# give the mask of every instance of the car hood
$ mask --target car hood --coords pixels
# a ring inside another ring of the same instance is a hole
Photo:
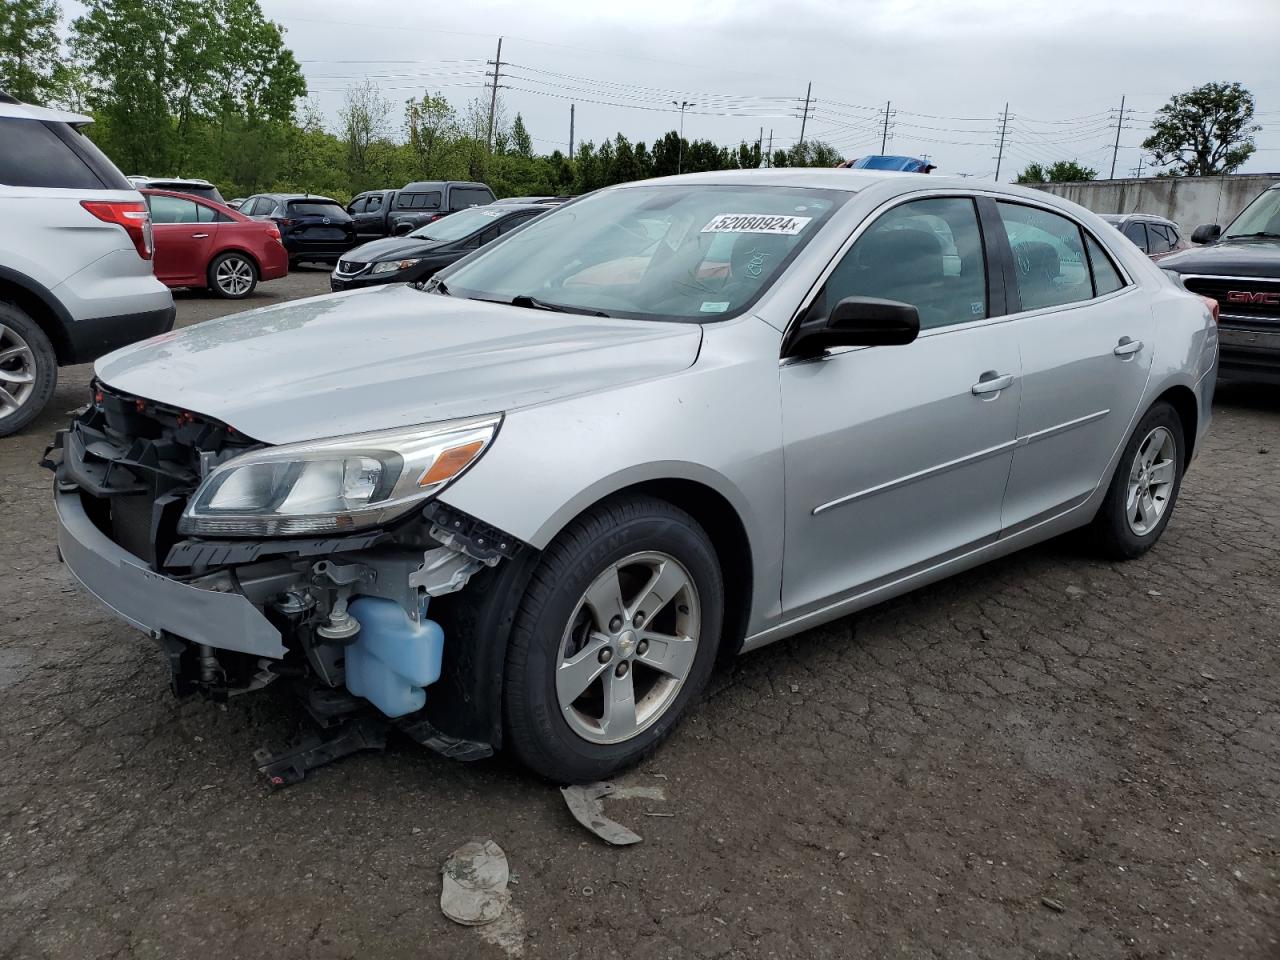
[[[1159,262],[1159,267],[1185,274],[1201,274],[1246,277],[1263,277],[1280,278],[1280,241],[1263,238],[1236,241],[1228,240],[1179,252],[1163,258]]]
[[[360,263],[366,263],[422,255],[445,245],[440,241],[409,237],[389,237],[368,242],[352,249],[343,255],[343,259]]]
[[[96,375],[111,388],[214,418],[261,442],[277,444],[503,411],[675,373],[693,365],[702,339],[698,324],[587,317],[442,296],[401,284],[296,301],[212,320],[123,348],[96,361]]]

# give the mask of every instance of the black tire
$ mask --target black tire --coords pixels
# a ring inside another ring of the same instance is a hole
[[[220,298],[236,300],[245,299],[251,295],[259,282],[259,271],[255,262],[248,255],[234,251],[230,251],[217,257],[210,263],[207,276],[209,288],[214,295]],[[223,285],[218,276],[218,271],[225,265],[236,265],[240,271],[247,271],[247,288],[242,283],[237,286]]]
[[[10,396],[17,396],[21,391],[22,397],[15,410],[7,397],[0,401],[0,437],[10,435],[22,429],[38,416],[50,400],[56,387],[58,375],[57,357],[49,338],[34,320],[23,310],[11,303],[0,301],[0,332],[0,355],[8,355],[0,363],[0,370],[8,376],[0,375],[0,386]],[[30,353],[15,353],[20,339]],[[33,378],[20,384],[12,379],[17,376]]]
[[[724,594],[722,577],[714,546],[692,516],[664,501],[644,495],[628,495],[600,504],[575,520],[548,546],[535,570],[515,618],[506,659],[503,694],[506,741],[518,759],[535,772],[557,783],[580,783],[603,779],[640,761],[661,743],[705,686],[715,662],[723,618]],[[613,744],[592,742],[573,731],[558,703],[555,672],[559,662],[561,641],[587,587],[612,564],[639,551],[659,551],[677,560],[696,587],[701,616],[697,649],[687,675],[663,713],[629,739]]]
[[[1159,539],[1170,520],[1180,491],[1186,454],[1184,428],[1176,409],[1164,402],[1159,402],[1147,411],[1134,430],[1121,455],[1105,499],[1093,521],[1091,530],[1096,547],[1106,557],[1117,560],[1133,559],[1147,552]],[[1167,429],[1174,445],[1172,487],[1164,498],[1164,506],[1157,522],[1143,533],[1136,532],[1130,522],[1129,485],[1135,462],[1144,443],[1159,428]]]

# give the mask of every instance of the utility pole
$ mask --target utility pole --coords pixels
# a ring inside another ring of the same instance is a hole
[[[995,158],[997,162],[994,180],[999,183],[1000,172],[1006,137],[1007,123],[1009,116],[1008,103],[1007,101],[1001,119],[1001,124],[999,145],[997,158]]]
[[[487,146],[489,151],[492,152],[493,146],[494,129],[496,106],[496,100],[499,84],[500,68],[504,65],[501,59],[502,38],[500,36],[497,43],[497,53],[495,61],[488,62],[493,66],[492,79],[491,101],[488,122]]]
[[[760,128],[760,132],[757,146],[758,166],[763,166],[765,162],[763,154],[764,152],[764,130],[763,125]]]
[[[883,126],[881,156],[883,155],[887,147],[887,141],[890,113],[891,101],[887,101],[884,113],[884,121]]]
[[[571,103],[570,110],[569,150],[569,158],[572,162],[574,155],[574,135],[575,113],[575,104]]]
[[[1119,113],[1117,119],[1117,126],[1111,167],[1109,179],[1114,179],[1120,138],[1123,123],[1125,115],[1125,96],[1122,95],[1121,103]]]
[[[812,82],[810,81],[807,87],[802,118],[802,124],[800,133],[799,144],[802,147],[805,141],[805,130],[807,123],[807,118],[811,97]]]
[[[690,101],[672,101],[673,105],[677,106],[680,111],[680,122],[678,152],[678,174],[682,172],[682,159],[684,138],[683,131],[683,122],[684,112],[687,107],[697,105],[691,102]]]
[[[768,146],[768,151],[766,157],[766,167],[771,168],[772,166],[772,152],[773,130],[770,128]]]
[[[1135,178],[1141,178],[1141,177],[1145,155],[1140,152],[1138,164],[1134,173]]]

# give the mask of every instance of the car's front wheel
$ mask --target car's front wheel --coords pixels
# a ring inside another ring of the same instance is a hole
[[[1169,521],[1180,490],[1185,456],[1183,426],[1179,415],[1171,405],[1160,401],[1144,415],[1125,447],[1106,497],[1093,522],[1093,534],[1102,552],[1113,559],[1133,559],[1149,550],[1160,537]]]
[[[57,383],[57,358],[50,340],[36,322],[24,311],[12,304],[0,300],[0,437],[12,434],[23,428],[37,416],[51,398]]]
[[[256,265],[248,256],[235,252],[229,252],[221,255],[213,260],[209,268],[209,287],[217,296],[228,299],[245,299],[252,293],[258,282],[258,273]]]
[[[723,616],[723,582],[714,547],[698,523],[684,511],[653,497],[634,495],[608,501],[578,518],[549,545],[534,573],[515,620],[503,679],[506,737],[517,757],[533,770],[557,782],[574,783],[602,779],[639,761],[665,738],[703,688],[714,665]]]

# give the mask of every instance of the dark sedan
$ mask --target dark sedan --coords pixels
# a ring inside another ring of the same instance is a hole
[[[338,202],[325,196],[284,194],[259,194],[245,200],[239,209],[240,213],[259,220],[271,220],[278,226],[291,266],[303,261],[335,262],[356,244],[356,234],[352,218]]]
[[[331,275],[331,288],[336,291],[390,283],[422,281],[468,254],[550,209],[546,204],[494,204],[460,211],[419,228],[404,236],[379,239],[362,245],[344,254]]]

